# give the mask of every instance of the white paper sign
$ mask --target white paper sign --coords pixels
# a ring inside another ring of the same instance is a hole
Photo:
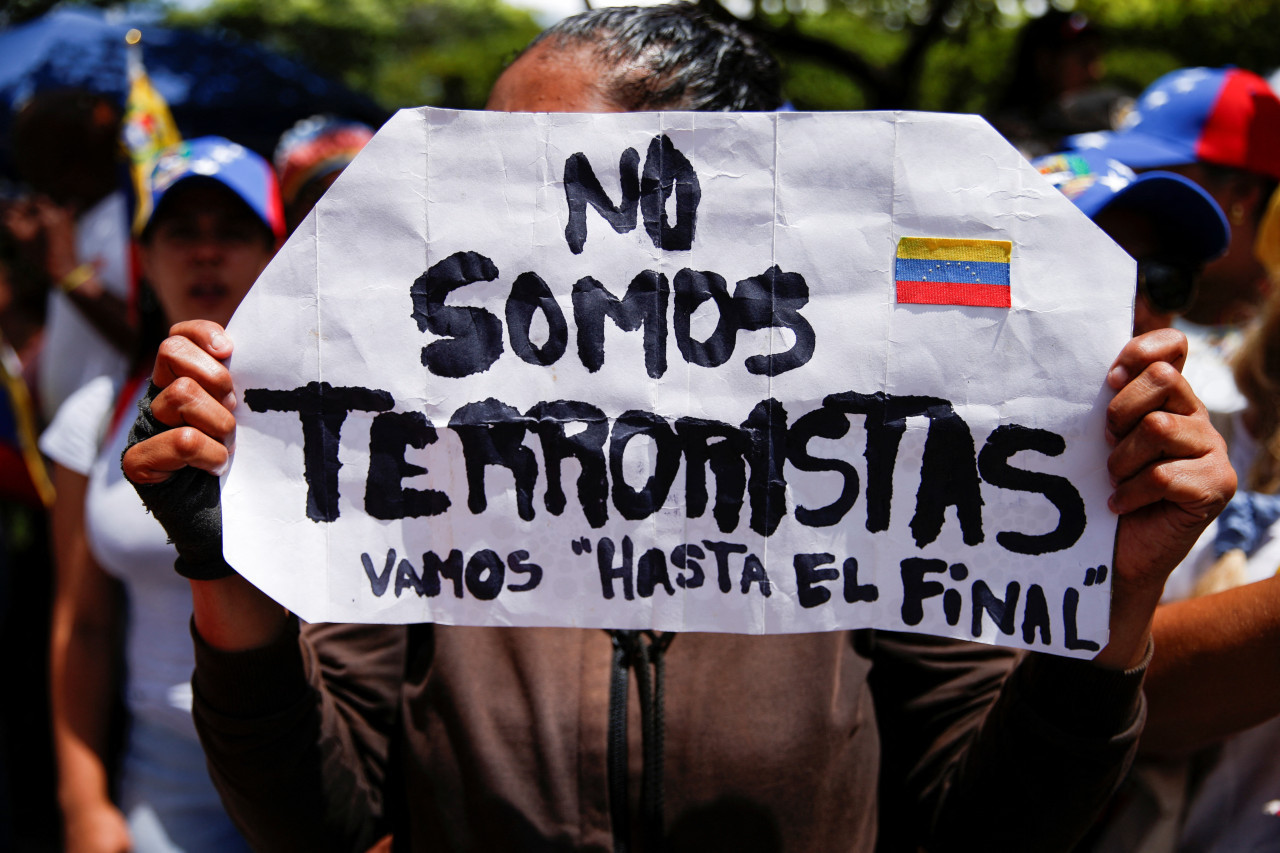
[[[1106,507],[1105,372],[1130,333],[1134,263],[979,118],[917,113],[531,115],[420,110],[400,112],[382,129],[263,274],[231,323],[238,426],[233,464],[222,485],[226,556],[243,575],[306,620],[632,628],[769,633],[876,627],[971,638],[1086,657],[1105,644],[1115,519]]]

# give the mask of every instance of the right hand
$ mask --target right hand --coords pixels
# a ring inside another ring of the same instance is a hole
[[[152,380],[161,390],[151,403],[151,411],[156,419],[172,428],[135,445],[124,454],[122,465],[126,477],[134,483],[146,485],[164,482],[177,471],[189,465],[219,476],[225,468],[229,455],[226,443],[234,433],[235,421],[232,411],[236,404],[229,370],[220,362],[232,353],[232,344],[221,325],[208,320],[192,320],[173,325],[168,338],[159,347]]]
[[[99,806],[65,810],[64,817],[64,850],[68,853],[130,853],[133,848],[126,820],[120,810],[109,803],[104,803]]]

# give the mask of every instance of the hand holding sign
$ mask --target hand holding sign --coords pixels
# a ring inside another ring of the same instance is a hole
[[[139,485],[163,482],[174,471],[189,465],[217,476],[223,472],[228,458],[226,443],[234,431],[234,397],[230,374],[220,360],[230,356],[231,346],[221,326],[209,320],[193,320],[177,324],[159,348],[153,373],[153,382],[161,390],[151,402],[151,411],[157,420],[173,429],[158,435],[134,453],[130,479]]]
[[[1149,627],[1133,614],[1153,614],[1168,576],[1235,491],[1236,476],[1227,459],[1225,442],[1209,423],[1207,411],[1179,372],[1186,356],[1186,338],[1174,330],[1160,330],[1135,338],[1122,350],[1107,380],[1117,393],[1107,409],[1107,438],[1114,446],[1107,465],[1117,488],[1109,504],[1121,515],[1117,538],[1110,643],[1098,661],[1122,669],[1141,661]]]
[[[144,501],[163,523],[182,560],[206,562],[206,555],[222,551],[220,514],[206,513],[203,523],[192,513],[171,510],[190,506],[206,486],[199,477],[174,477],[184,472],[220,473],[227,463],[227,442],[234,434],[234,397],[230,375],[221,360],[230,356],[233,346],[221,326],[211,321],[197,320],[177,323],[159,348],[152,380],[159,390],[138,420],[141,425],[151,417],[170,428],[136,444],[137,424],[121,464],[127,478],[135,484]],[[288,613],[237,574],[203,581],[189,575],[193,588],[195,625],[205,641],[226,651],[262,647],[286,628]],[[171,487],[168,493],[147,487],[161,485]],[[157,506],[156,501],[167,501],[171,506]],[[172,495],[173,486],[184,491]]]

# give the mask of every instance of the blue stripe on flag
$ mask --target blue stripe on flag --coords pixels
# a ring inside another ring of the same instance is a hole
[[[896,258],[895,275],[897,281],[913,281],[922,282],[984,284],[1009,286],[1010,282],[1009,263],[972,261],[946,261]]]

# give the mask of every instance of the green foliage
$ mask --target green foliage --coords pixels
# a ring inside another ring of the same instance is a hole
[[[703,5],[727,18],[731,7],[747,27],[767,40],[785,63],[788,97],[801,109],[905,108],[990,113],[1011,81],[1018,34],[1023,24],[1053,7],[1082,13],[1107,34],[1104,85],[1135,94],[1162,74],[1182,66],[1236,64],[1265,74],[1280,64],[1274,37],[1280,30],[1280,3],[1239,0],[1039,0],[699,0]]]
[[[1135,94],[1160,75],[1180,66],[1235,64],[1264,73],[1280,62],[1273,43],[1280,28],[1280,3],[1249,0],[955,0],[693,0],[722,18],[734,17],[767,40],[784,63],[787,96],[801,110],[908,108],[989,113],[1010,81],[1017,36],[1022,24],[1053,6],[1084,13],[1109,34],[1104,84]],[[262,42],[368,94],[388,108],[426,104],[459,108],[479,108],[502,66],[541,29],[531,14],[496,0],[213,0],[203,8],[169,9],[168,20],[178,26],[213,26]],[[56,0],[6,0],[0,22],[16,23],[46,12]],[[163,8],[166,0],[143,0],[135,5]],[[109,5],[113,0],[77,0],[84,5]]]
[[[389,109],[426,104],[455,108],[480,108],[503,65],[541,29],[530,13],[509,6],[499,0],[215,0],[205,8],[193,11],[169,13],[170,24],[190,26],[214,25],[297,58],[319,72],[366,92]]]
[[[1016,31],[1010,28],[978,27],[961,34],[950,35],[933,46],[925,55],[917,106],[922,109],[953,112],[978,113],[986,111],[1005,84],[1016,41]]]
[[[1158,0],[1082,0],[1078,8],[1106,27],[1112,36],[1112,54],[1118,56],[1134,51],[1165,59],[1151,63],[1151,70],[1160,69],[1154,76],[1174,68],[1192,65],[1218,66],[1232,64],[1266,74],[1280,64],[1280,55],[1276,50],[1276,35],[1280,30],[1280,4],[1255,0],[1184,0],[1176,4]]]

